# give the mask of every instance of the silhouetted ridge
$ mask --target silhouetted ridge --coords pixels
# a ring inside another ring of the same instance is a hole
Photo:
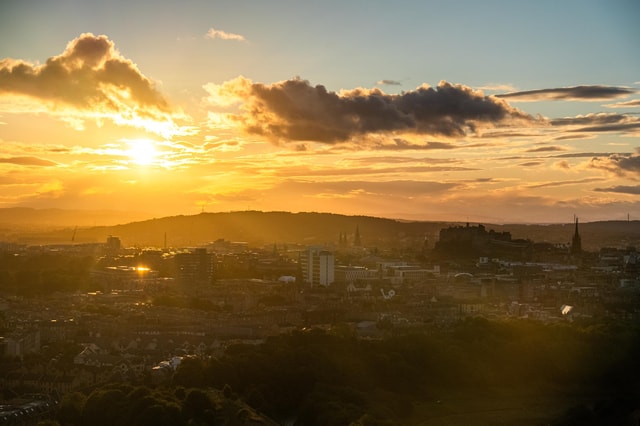
[[[281,243],[320,244],[354,244],[357,229],[362,247],[374,247],[380,245],[394,245],[400,247],[407,244],[423,244],[427,239],[427,246],[433,248],[439,237],[440,229],[463,224],[458,222],[440,222],[410,221],[364,216],[352,216],[330,213],[306,212],[295,213],[279,211],[268,212],[256,211],[236,211],[162,217],[113,226],[67,228],[48,232],[22,232],[18,236],[12,235],[12,239],[32,244],[41,243],[69,243],[74,235],[74,243],[93,242],[104,242],[109,235],[118,235],[126,246],[150,246],[163,247],[166,233],[167,245],[175,247],[196,246],[220,239],[231,241],[243,241],[253,245]],[[594,250],[605,246],[620,247],[640,244],[640,221],[581,222],[580,229],[583,250]],[[509,232],[514,240],[524,239],[536,242],[547,242],[569,244],[574,233],[575,224],[570,222],[564,224],[540,225],[507,224],[503,225],[483,224],[489,232]]]

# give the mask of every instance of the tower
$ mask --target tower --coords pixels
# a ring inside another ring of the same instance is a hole
[[[582,251],[581,242],[581,238],[579,234],[578,225],[578,217],[576,216],[574,220],[575,222],[575,229],[571,244],[570,253],[573,255],[577,255],[581,253]]]
[[[195,248],[195,249],[178,253],[175,255],[174,260],[176,268],[176,279],[180,284],[195,287],[214,283],[215,277],[215,254],[207,252],[206,248]]]
[[[361,246],[361,241],[359,229],[359,227],[357,224],[354,239],[354,246]]]
[[[300,253],[299,262],[301,269],[303,281],[311,286],[316,285],[327,286],[333,283],[335,278],[335,259],[333,254],[329,251],[325,250],[321,247],[308,247]]]

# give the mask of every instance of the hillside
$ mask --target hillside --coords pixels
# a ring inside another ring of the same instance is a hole
[[[4,233],[18,230],[31,229],[29,230],[40,229],[57,229],[62,227],[89,226],[109,226],[121,223],[127,223],[146,219],[150,217],[148,213],[111,210],[78,210],[56,209],[38,209],[22,207],[14,208],[0,208],[0,231]]]
[[[102,242],[110,235],[119,236],[125,246],[150,246],[163,247],[166,238],[168,247],[195,246],[219,239],[231,241],[244,241],[254,245],[293,243],[310,244],[338,243],[340,234],[346,234],[351,242],[358,228],[364,246],[393,246],[421,244],[426,237],[431,248],[437,240],[440,229],[457,224],[450,222],[411,222],[364,216],[348,216],[336,214],[307,212],[301,213],[279,212],[242,211],[218,213],[202,213],[197,215],[164,217],[112,226],[59,228],[54,231],[23,231],[3,239],[30,244],[43,243],[70,243],[72,238],[74,243]],[[591,251],[606,246],[618,247],[640,246],[640,221],[609,221],[584,223],[579,224],[584,248]],[[537,242],[568,243],[574,231],[574,224],[539,225],[508,224],[502,225],[483,224],[489,229],[511,232],[513,239],[527,239]]]
[[[243,241],[253,245],[281,243],[325,244],[337,242],[341,233],[346,233],[352,240],[357,227],[365,245],[372,245],[381,243],[392,244],[406,238],[422,240],[426,237],[431,241],[436,241],[439,230],[448,224],[432,222],[404,222],[388,219],[363,216],[348,216],[325,213],[301,213],[245,211],[225,213],[204,213],[188,216],[175,216],[154,219],[113,226],[78,228],[75,238],[76,243],[103,241],[110,235],[115,235],[120,237],[124,245],[149,246],[163,246],[166,237],[168,246],[195,246],[219,239],[231,241]],[[72,227],[49,232],[27,233],[21,236],[20,241],[68,243],[74,231]]]

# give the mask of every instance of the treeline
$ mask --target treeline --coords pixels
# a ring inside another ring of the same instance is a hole
[[[46,423],[47,425],[104,426],[176,426],[199,425],[245,425],[253,422],[267,426],[276,425],[253,411],[250,407],[233,397],[226,388],[224,391],[197,389],[186,389],[182,387],[169,388],[165,387],[153,389],[149,387],[123,384],[111,384],[95,390],[88,395],[78,392],[66,395],[62,398],[55,421]]]
[[[259,345],[237,344],[230,346],[221,358],[185,358],[175,372],[171,382],[158,387],[111,384],[87,393],[71,393],[62,399],[56,422],[62,425],[189,425],[250,424],[251,419],[267,424],[272,420],[278,424],[315,425],[369,425],[416,424],[425,419],[425,413],[418,411],[419,404],[455,395],[470,399],[499,388],[502,394],[544,395],[567,403],[563,413],[548,421],[555,425],[627,424],[640,407],[640,329],[634,325],[584,325],[566,324],[548,325],[527,321],[490,321],[476,318],[462,321],[448,333],[399,335],[382,340],[356,339],[345,326],[333,332],[311,329],[271,338]]]
[[[628,403],[629,398],[638,396],[640,380],[640,336],[637,327],[601,326],[576,327],[567,325],[548,326],[531,322],[492,322],[481,319],[470,319],[460,323],[451,333],[436,335],[403,335],[379,341],[370,341],[313,330],[272,338],[260,346],[238,345],[230,347],[221,359],[189,359],[181,364],[174,377],[175,384],[187,387],[230,387],[250,405],[280,422],[296,419],[298,424],[310,425],[374,424],[409,424],[414,402],[431,398],[447,392],[496,388],[521,390],[526,388],[543,393],[556,392],[565,395],[575,393],[624,400],[628,410],[615,414],[624,417],[640,407],[637,398]],[[593,412],[594,421],[615,419],[597,417],[614,415]],[[585,410],[573,410],[584,418]]]

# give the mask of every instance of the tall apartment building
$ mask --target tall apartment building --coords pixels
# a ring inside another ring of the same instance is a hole
[[[176,268],[176,281],[181,284],[186,285],[196,285],[211,284],[214,282],[215,262],[215,254],[207,252],[206,248],[196,248],[186,252],[176,253],[174,260]]]
[[[303,281],[310,285],[318,285],[327,286],[333,283],[335,279],[335,259],[333,253],[320,247],[308,247],[300,252],[299,263],[301,268]]]

